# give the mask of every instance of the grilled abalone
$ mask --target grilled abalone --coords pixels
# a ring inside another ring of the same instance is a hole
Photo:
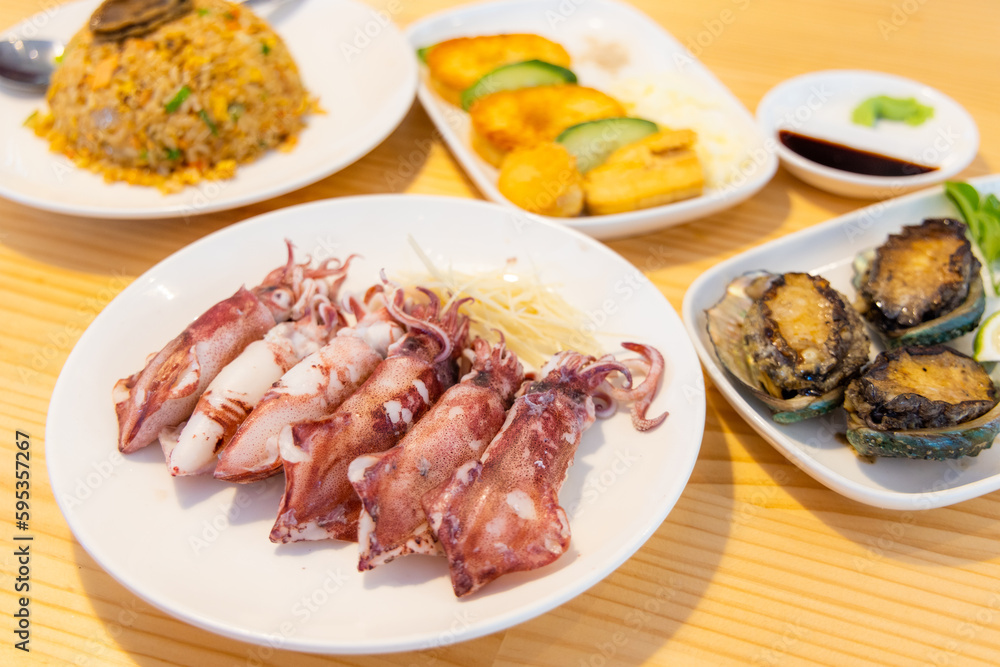
[[[123,40],[127,37],[136,37],[150,32],[161,25],[179,18],[192,10],[194,6],[193,0],[105,0],[92,14],[89,25],[96,38],[111,41]]]
[[[845,387],[868,360],[870,343],[861,320],[842,295],[831,287],[822,277],[801,273],[774,274],[766,272],[752,272],[738,278],[728,285],[725,297],[706,313],[709,333],[721,363],[775,412],[774,419],[780,423],[790,423],[821,414],[841,405]]]
[[[860,455],[928,459],[944,459],[977,454],[989,445],[1000,430],[1000,410],[997,390],[985,370],[972,358],[944,346],[936,345],[926,347],[908,346],[882,352],[865,372],[848,386],[844,403],[848,416],[848,440]]]
[[[981,265],[973,254],[964,223],[953,219],[925,219],[921,225],[904,226],[899,234],[892,234],[882,246],[859,256],[855,261],[855,285],[858,294],[855,306],[880,333],[889,348],[910,344],[925,345],[944,342],[974,329],[982,316],[985,306],[985,295],[980,272]]]

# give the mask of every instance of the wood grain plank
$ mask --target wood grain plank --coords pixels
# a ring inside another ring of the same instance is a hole
[[[71,536],[48,486],[44,461],[44,419],[59,370],[82,331],[120,290],[154,264],[199,238],[253,215],[328,197],[394,192],[480,197],[417,103],[395,132],[365,158],[326,180],[269,201],[181,221],[157,220],[143,222],[87,220],[41,212],[13,202],[0,201],[0,445],[0,457],[13,461],[13,431],[26,429],[32,435],[33,488],[32,653],[15,652],[9,637],[0,642],[0,664],[76,665],[397,665],[418,667],[480,665],[996,665],[1000,654],[1000,497],[997,492],[950,508],[911,513],[880,510],[842,498],[811,479],[758,437],[708,381],[706,388],[707,414],[704,443],[690,483],[672,513],[640,551],[593,589],[547,614],[495,635],[429,651],[366,657],[313,656],[232,641],[188,625],[146,605],[101,570]],[[801,72],[831,68],[876,69],[915,78],[954,97],[974,115],[981,131],[981,152],[961,177],[991,173],[1000,163],[1000,110],[991,73],[1000,72],[1000,14],[990,0],[963,0],[951,3],[890,0],[710,0],[699,2],[636,0],[632,2],[692,49],[751,111],[770,86]],[[690,282],[714,263],[866,204],[817,191],[781,171],[756,197],[724,213],[652,234],[607,244],[635,264],[678,310]],[[14,609],[13,517],[0,511],[0,531],[6,545],[0,558],[0,610]],[[393,19],[404,25],[439,9],[459,5],[456,0],[393,3],[371,0],[373,8],[398,7]],[[54,5],[48,0],[0,0],[0,27]],[[14,488],[10,465],[0,475],[0,497],[8,504]]]

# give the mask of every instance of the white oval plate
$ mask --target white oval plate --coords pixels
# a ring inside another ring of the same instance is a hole
[[[1000,489],[1000,446],[985,450],[978,456],[943,462],[902,459],[878,459],[874,464],[861,461],[845,441],[835,435],[846,430],[843,410],[785,427],[774,422],[768,409],[725,371],[718,361],[706,329],[704,310],[718,302],[730,280],[750,270],[763,269],[778,273],[801,271],[820,274],[852,302],[856,292],[851,284],[853,256],[883,243],[889,233],[897,232],[902,225],[915,224],[928,217],[960,217],[939,186],[862,209],[754,248],[719,264],[702,274],[690,287],[685,295],[682,312],[686,328],[713,382],[732,405],[756,431],[796,465],[829,488],[857,501],[882,508],[908,510],[927,509],[950,505]],[[969,180],[981,193],[1000,192],[1000,174]],[[965,353],[971,353],[971,334],[949,343]],[[988,287],[987,314],[1000,309],[1000,301]]]
[[[76,167],[68,158],[49,152],[47,143],[22,124],[33,111],[44,107],[44,97],[22,94],[0,85],[0,195],[43,210],[89,217],[145,219],[188,216],[233,208],[272,198],[305,186],[341,170],[372,150],[400,123],[412,104],[417,82],[416,58],[390,17],[353,0],[293,0],[277,6],[259,5],[256,9],[285,40],[299,68],[305,87],[318,98],[326,114],[311,114],[295,148],[289,152],[271,151],[256,161],[239,167],[234,179],[204,182],[165,196],[157,188],[105,182],[101,175]],[[55,37],[66,41],[86,22],[99,0],[80,0],[38,14],[5,33],[3,37]]]
[[[953,99],[930,87],[907,78],[878,72],[858,70],[828,70],[801,75],[783,82],[769,91],[759,103],[756,114],[761,131],[774,146],[783,165],[792,173],[809,184],[842,196],[885,199],[941,182],[953,176],[969,165],[976,155],[979,144],[978,128],[970,114]],[[937,168],[927,173],[898,177],[886,177],[856,174],[818,164],[793,152],[778,140],[777,133],[781,128],[833,142]],[[877,95],[905,98],[914,97],[918,102],[933,107],[934,115],[918,127],[899,122],[879,121],[874,128],[858,125],[851,121],[852,112],[862,101]]]
[[[656,531],[684,488],[700,448],[705,413],[703,380],[697,359],[677,315],[658,290],[637,269],[606,247],[579,233],[543,221],[526,223],[495,204],[448,198],[385,195],[334,199],[284,209],[222,229],[169,257],[132,283],[93,321],[68,358],[53,393],[46,428],[46,456],[53,492],[75,536],[98,563],[129,589],[156,606],[191,623],[240,640],[320,653],[370,653],[432,648],[498,631],[547,611],[587,589],[619,566]],[[668,356],[664,385],[649,414],[672,413],[660,428],[647,434],[633,431],[627,413],[599,422],[586,432],[561,494],[573,531],[571,549],[548,568],[503,577],[465,601],[454,598],[444,558],[405,557],[364,575],[357,571],[357,545],[330,541],[275,546],[267,540],[283,487],[282,476],[249,486],[232,485],[210,478],[171,478],[155,444],[125,458],[117,453],[111,389],[117,379],[128,375],[207,307],[234,292],[241,282],[252,285],[285,260],[285,237],[316,258],[360,253],[364,258],[353,264],[347,290],[362,290],[377,280],[380,267],[392,273],[422,270],[406,236],[411,234],[439,266],[473,271],[502,268],[508,257],[517,257],[523,271],[537,270],[542,281],[561,283],[566,300],[589,314],[613,352],[624,337],[655,345]]]
[[[603,240],[645,233],[711,215],[740,203],[761,189],[776,172],[777,160],[772,151],[767,151],[750,113],[716,77],[690,54],[676,39],[642,13],[622,3],[605,0],[576,1],[558,0],[519,0],[480,4],[439,13],[410,25],[406,33],[413,50],[456,37],[515,32],[537,33],[563,45],[573,58],[572,68],[581,83],[610,93],[613,82],[659,75],[687,77],[722,106],[708,113],[722,113],[746,138],[748,163],[740,176],[724,187],[708,188],[699,197],[634,212],[571,218],[548,218]],[[422,68],[418,98],[468,175],[488,199],[516,208],[497,188],[498,170],[478,156],[470,144],[468,114],[441,99],[428,84],[426,68]],[[627,55],[626,64],[613,74],[593,61],[593,52],[599,48],[622,49]],[[531,215],[517,209],[524,216]]]

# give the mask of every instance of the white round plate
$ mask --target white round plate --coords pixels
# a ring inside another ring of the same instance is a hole
[[[784,167],[800,179],[814,186],[841,196],[884,199],[939,183],[962,171],[975,157],[979,144],[978,129],[971,115],[953,99],[930,87],[910,79],[878,72],[858,70],[828,70],[801,75],[783,82],[769,91],[759,103],[756,113],[758,124],[769,145],[773,145]],[[778,139],[778,131],[782,129],[931,167],[937,167],[934,171],[909,176],[891,177],[857,174],[821,165],[793,152]],[[916,99],[919,103],[933,107],[933,116],[917,127],[901,122],[879,121],[873,128],[855,124],[851,120],[853,111],[862,101],[877,95]]]
[[[705,416],[703,379],[696,355],[675,311],[638,270],[608,248],[579,233],[543,221],[526,223],[496,204],[448,198],[386,195],[342,198],[284,209],[220,230],[169,257],[132,283],[95,319],[68,358],[53,393],[46,428],[46,460],[55,497],[78,541],[109,574],[150,603],[191,623],[240,640],[320,653],[368,653],[430,648],[495,632],[543,613],[587,589],[618,567],[656,531],[682,492],[698,455]],[[552,565],[530,572],[507,575],[465,600],[453,597],[445,559],[411,555],[364,574],[357,572],[357,545],[330,541],[274,545],[267,540],[283,487],[282,476],[248,486],[231,485],[211,478],[171,478],[155,445],[128,456],[118,455],[111,389],[116,380],[131,373],[210,305],[232,294],[242,282],[253,286],[285,259],[285,237],[316,258],[360,253],[345,290],[357,292],[376,282],[380,267],[393,274],[423,269],[407,239],[410,234],[439,266],[463,271],[500,270],[512,256],[524,272],[537,271],[542,281],[561,284],[564,298],[590,316],[612,353],[624,339],[653,344],[666,355],[665,382],[649,414],[669,410],[670,416],[660,428],[643,434],[632,429],[627,413],[601,420],[585,433],[560,497],[573,529],[571,549]]]
[[[838,434],[846,431],[845,415],[842,409],[788,426],[775,423],[767,407],[721,366],[707,332],[704,310],[718,303],[730,281],[746,272],[761,269],[779,273],[801,271],[822,275],[851,302],[854,296],[852,261],[857,254],[883,244],[888,234],[898,232],[901,226],[917,224],[924,218],[960,216],[939,186],[867,207],[762,245],[720,263],[699,276],[686,292],[682,311],[685,324],[710,378],[738,413],[765,439],[797,466],[823,484],[848,498],[881,508],[904,510],[923,510],[950,505],[1000,489],[1000,447],[995,444],[974,457],[943,461],[879,458],[873,464],[861,460]],[[1000,176],[994,175],[968,181],[982,194],[1000,193]],[[947,344],[971,355],[972,333]],[[1000,309],[1000,300],[988,286],[986,314]],[[873,353],[882,348],[873,335]],[[990,284],[984,268],[984,282]]]
[[[547,218],[603,240],[653,232],[659,229],[705,217],[737,205],[759,191],[774,175],[778,162],[772,151],[765,150],[763,137],[756,128],[752,115],[724,84],[674,37],[644,14],[626,4],[609,0],[506,0],[459,7],[434,14],[410,25],[405,32],[414,50],[451,38],[500,33],[535,33],[561,43],[573,58],[572,68],[581,83],[609,93],[624,82],[654,81],[669,92],[672,81],[685,80],[688,86],[697,86],[705,106],[699,112],[702,117],[724,121],[738,139],[747,156],[733,167],[734,173],[723,186],[706,187],[700,196],[655,207],[623,213],[565,218]],[[499,171],[481,158],[471,145],[469,115],[442,99],[433,89],[424,70],[418,90],[419,99],[459,162],[484,196],[493,201],[510,206],[526,217],[532,215],[520,210],[498,190]],[[614,67],[607,64],[601,54],[612,60],[621,59]]]
[[[299,68],[306,88],[319,99],[325,114],[311,114],[295,148],[289,152],[271,151],[256,161],[239,167],[234,178],[222,181],[207,181],[166,196],[153,187],[104,182],[103,176],[77,167],[67,158],[49,151],[47,143],[22,125],[33,111],[44,108],[43,96],[22,94],[0,85],[0,196],[42,209],[79,216],[132,219],[181,217],[228,209],[265,200],[305,186],[343,169],[373,149],[396,127],[411,107],[417,84],[416,58],[387,12],[380,13],[354,0],[292,0],[270,6],[264,2],[255,8],[285,40]],[[68,39],[85,24],[99,0],[81,0],[40,12],[6,33],[2,37]]]

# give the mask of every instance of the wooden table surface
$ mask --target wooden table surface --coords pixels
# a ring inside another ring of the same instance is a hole
[[[624,664],[717,665],[997,665],[1000,656],[1000,492],[930,512],[885,511],[846,499],[805,475],[754,433],[709,382],[705,434],[698,462],[679,502],[653,537],[617,571],[585,593],[542,616],[497,634],[445,648],[395,655],[338,658],[266,650],[199,630],[150,607],[105,573],[77,544],[52,498],[44,458],[44,425],[53,384],[77,338],[107,302],[153,264],[214,230],[252,216],[299,203],[350,194],[382,192],[405,156],[421,151],[418,173],[399,187],[411,192],[474,198],[480,196],[436,135],[425,112],[415,103],[397,131],[360,162],[316,184],[263,203],[183,221],[100,221],[51,214],[0,199],[0,332],[2,524],[0,658],[1,664],[162,665],[324,664],[433,665],[601,665]],[[773,85],[796,74],[828,68],[872,68],[914,78],[947,93],[966,107],[979,124],[982,142],[978,156],[961,177],[988,174],[1000,163],[1000,9],[993,0],[710,0],[632,0],[696,53],[751,111]],[[762,192],[735,209],[698,221],[608,245],[644,270],[678,311],[690,281],[722,259],[864,205],[813,189],[781,170]],[[14,432],[29,432],[32,443],[31,653],[13,650],[14,576]],[[54,5],[54,0],[0,0],[0,29]],[[394,17],[401,26],[456,1],[402,0]]]

